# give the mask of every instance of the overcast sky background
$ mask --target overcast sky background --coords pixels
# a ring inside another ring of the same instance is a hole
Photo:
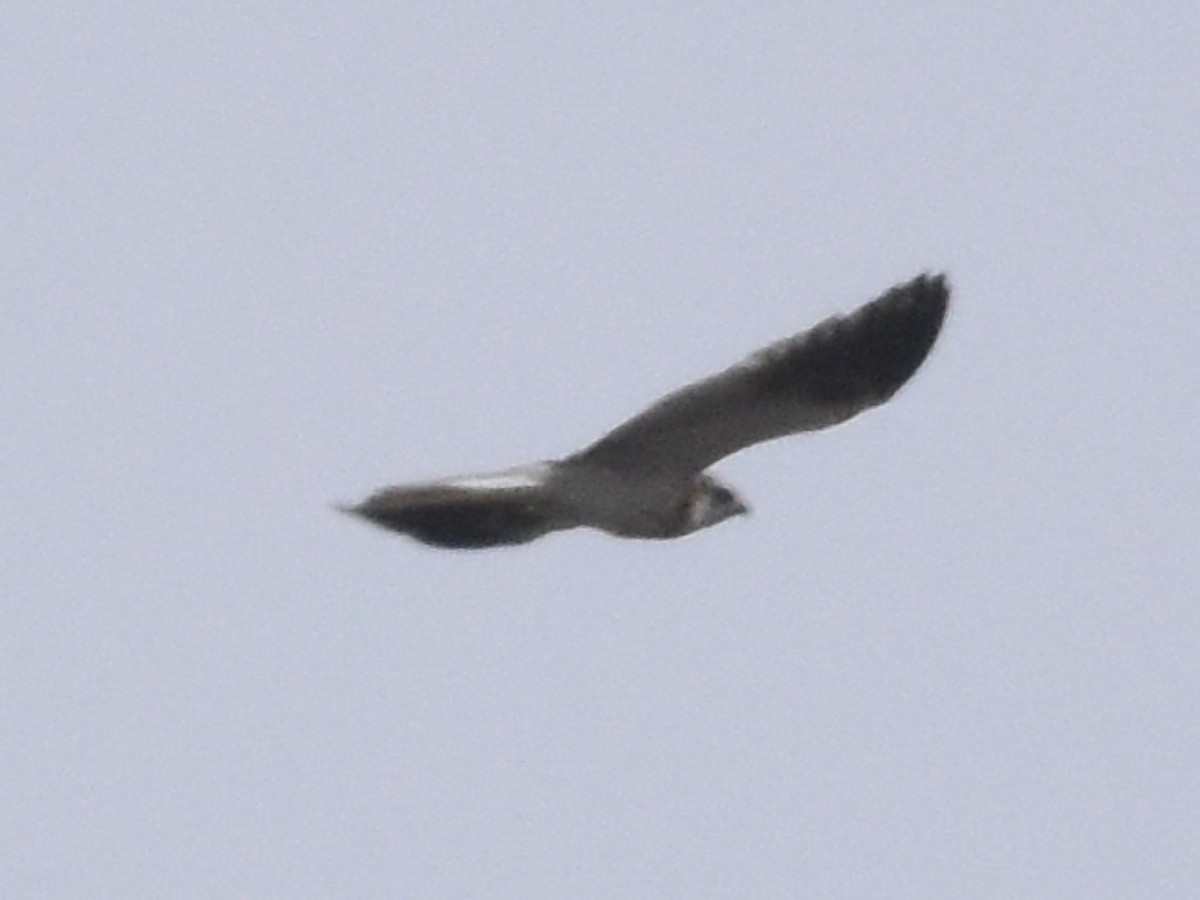
[[[1200,895],[1200,362],[1200,8],[1191,3],[42,4],[17,0],[0,13],[3,451],[0,635],[0,893],[5,897],[480,897],[1193,898]],[[673,543],[630,542],[580,530],[509,551],[439,553],[334,514],[328,507],[390,482],[498,468],[572,451],[665,392],[925,270],[948,271],[956,297],[941,343],[916,379],[886,407],[827,433],[756,448],[718,466],[754,505],[754,515]]]

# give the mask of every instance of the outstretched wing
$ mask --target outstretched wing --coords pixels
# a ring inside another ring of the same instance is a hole
[[[791,434],[832,426],[887,400],[910,378],[925,359],[940,330],[948,303],[949,292],[944,275],[923,275],[893,289],[849,315],[829,318],[812,328],[763,349],[729,369],[670,394],[573,457],[571,461],[627,472],[651,472],[665,478],[689,479],[718,460],[754,444]]]
[[[433,482],[384,488],[359,504],[339,508],[382,527],[403,533],[432,546],[463,549],[526,543],[568,523],[557,521],[545,484],[544,472],[539,468],[531,467],[490,475],[454,478]]]

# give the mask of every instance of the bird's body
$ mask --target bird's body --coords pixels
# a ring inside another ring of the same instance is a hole
[[[921,365],[940,331],[949,297],[943,276],[919,276],[845,317],[835,317],[764,349],[724,371],[671,393],[588,447],[563,459],[536,463],[495,473],[385,488],[346,511],[438,547],[473,548],[525,543],[552,531],[584,526],[624,537],[672,539],[747,511],[733,491],[704,471],[711,463],[753,444],[837,424],[890,398]]]

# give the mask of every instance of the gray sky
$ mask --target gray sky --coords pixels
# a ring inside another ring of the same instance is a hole
[[[0,16],[3,183],[3,553],[0,581],[0,893],[6,897],[470,897],[1193,898],[1200,895],[1200,623],[1198,583],[1200,364],[1200,11],[1186,3],[646,4],[43,4],[16,0]],[[572,451],[666,391],[926,269],[949,271],[957,297],[941,343],[914,382],[886,407],[827,433],[756,448],[718,467],[751,501],[756,514],[674,543],[630,542],[578,531],[499,553],[439,553],[335,515],[327,506],[389,482],[495,468]]]

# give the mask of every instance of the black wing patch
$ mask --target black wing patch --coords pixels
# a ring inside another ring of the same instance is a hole
[[[943,275],[923,275],[890,290],[851,314],[832,317],[809,329],[772,344],[723,371],[671,393],[572,457],[579,462],[627,472],[652,472],[662,477],[687,481],[714,462],[751,445],[792,434],[831,427],[887,400],[914,374],[933,346],[946,314],[949,292]]]
[[[409,504],[385,491],[356,506],[345,509],[382,527],[405,534],[432,546],[454,549],[473,549],[527,543],[547,533],[552,527],[549,518],[526,502],[518,500],[489,499],[480,501],[456,500]]]
[[[765,392],[791,400],[803,400],[822,405],[869,406],[887,401],[915,372],[927,356],[940,331],[947,307],[948,293],[944,276],[924,276],[892,289],[850,315],[829,318],[808,331],[800,341],[789,339],[764,349],[749,360],[748,378]]]

